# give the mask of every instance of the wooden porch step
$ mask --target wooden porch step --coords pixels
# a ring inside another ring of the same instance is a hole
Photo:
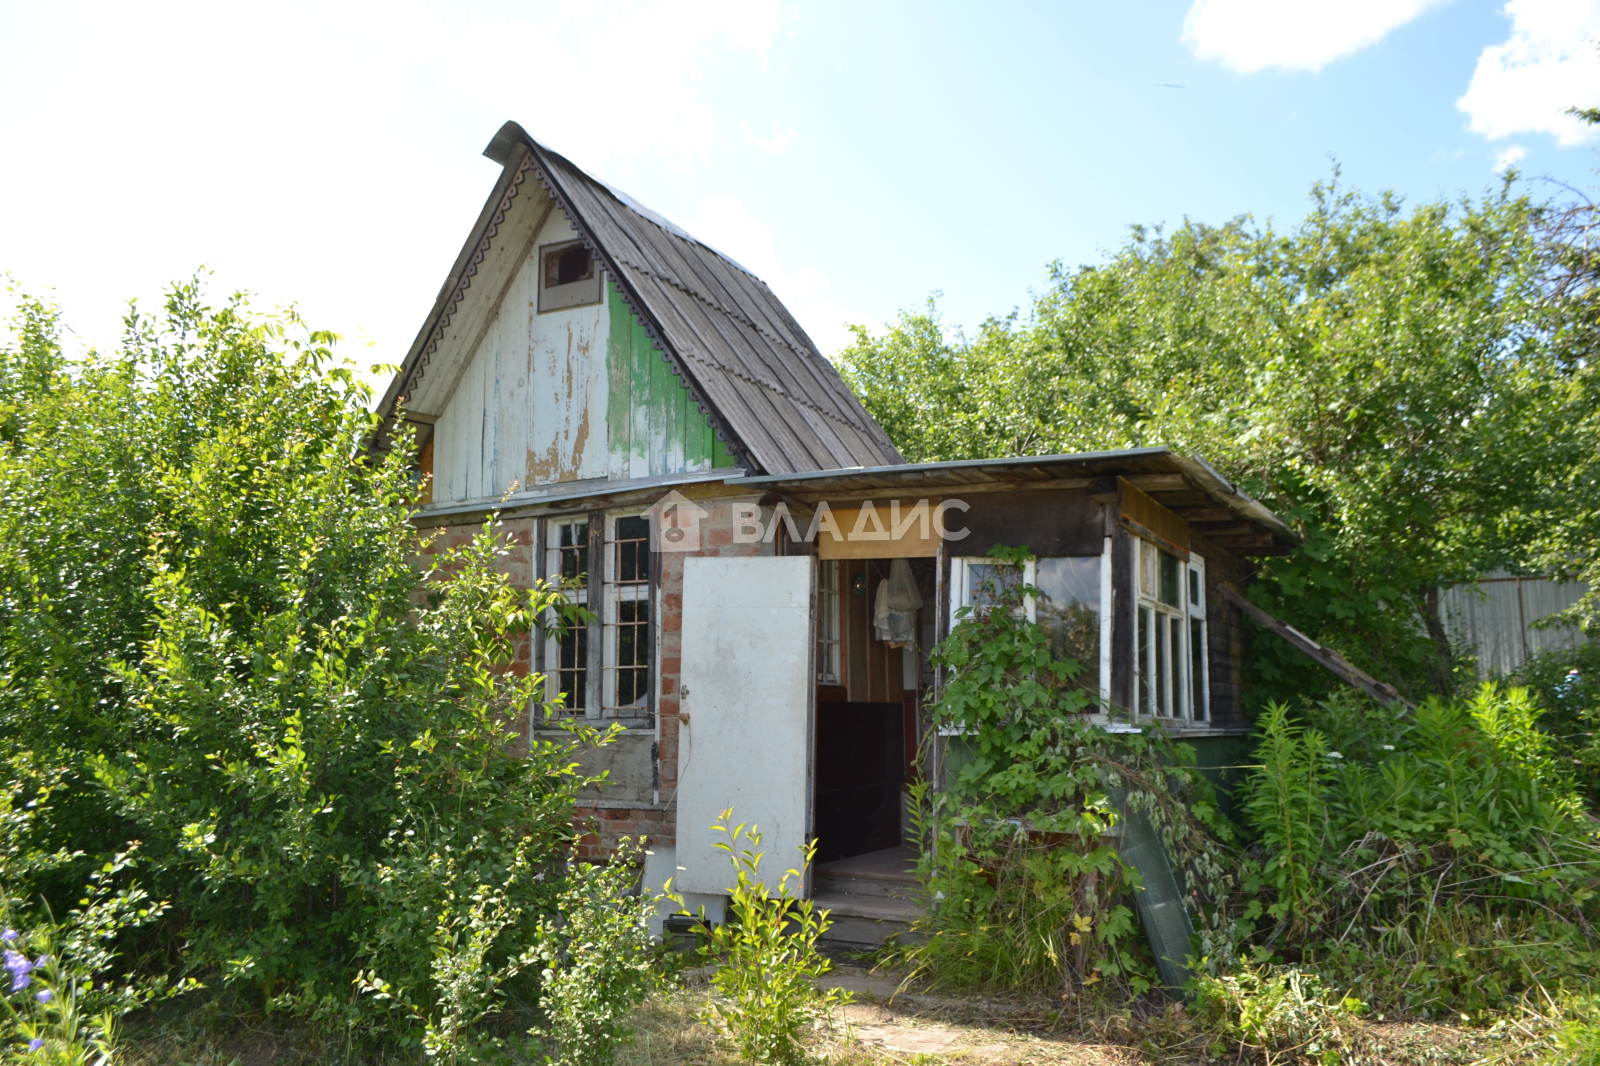
[[[820,864],[816,867],[813,876],[813,888],[815,893],[844,894],[916,899],[920,892],[915,875],[916,854],[909,848],[902,846]]]
[[[814,893],[812,898],[815,908],[829,911],[830,928],[821,936],[823,941],[834,944],[868,947],[881,946],[891,935],[908,933],[914,921],[922,915],[922,907],[913,900],[899,897],[867,896],[838,893]]]
[[[832,924],[822,939],[834,945],[861,948],[880,947],[890,936],[908,933],[913,923],[922,915],[920,888],[914,873],[916,854],[904,846],[819,864],[813,872],[813,904],[829,911]]]

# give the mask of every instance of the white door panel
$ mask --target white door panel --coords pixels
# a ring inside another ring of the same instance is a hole
[[[799,848],[809,835],[812,560],[808,557],[715,558],[692,556],[685,559],[682,617],[681,706],[690,723],[680,731],[677,822],[677,887],[690,892],[725,892],[735,878],[727,855],[713,846],[725,836],[709,831],[724,809],[733,808],[733,823],[754,823],[762,832],[763,880],[774,889],[785,870],[799,865]],[[799,894],[804,888],[791,882],[791,891]]]

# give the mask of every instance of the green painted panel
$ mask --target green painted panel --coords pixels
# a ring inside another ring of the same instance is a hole
[[[671,368],[614,285],[608,282],[610,329],[607,352],[609,374],[608,437],[611,471],[619,474],[625,464],[630,478],[735,466],[734,460],[724,444],[717,440],[707,418],[692,401],[689,391]]]

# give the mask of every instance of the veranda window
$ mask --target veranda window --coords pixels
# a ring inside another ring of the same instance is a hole
[[[1208,719],[1204,560],[1196,554],[1186,561],[1148,541],[1140,540],[1138,544],[1138,598],[1136,620],[1136,663],[1138,712],[1143,716],[1202,722]]]
[[[817,681],[821,684],[837,684],[841,682],[840,649],[840,564],[838,560],[824,560],[819,563],[817,606]]]

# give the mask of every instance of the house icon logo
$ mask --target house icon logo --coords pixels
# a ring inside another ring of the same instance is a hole
[[[709,516],[708,512],[674,489],[658,500],[648,511],[651,532],[652,550],[662,552],[696,552],[702,548],[701,522]]]

